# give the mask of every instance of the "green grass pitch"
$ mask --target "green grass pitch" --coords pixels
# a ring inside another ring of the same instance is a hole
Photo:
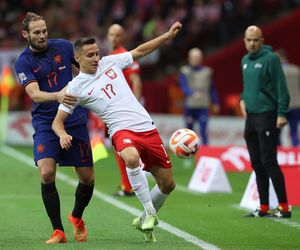
[[[67,244],[47,246],[44,242],[50,236],[52,229],[43,206],[40,194],[40,184],[37,169],[31,167],[16,155],[15,157],[9,156],[0,150],[0,164],[1,170],[0,193],[0,249],[18,249],[22,250],[43,249],[158,249],[200,249],[196,245],[160,228],[156,228],[155,232],[158,242],[153,244],[143,242],[142,234],[130,227],[133,215],[102,200],[98,196],[94,196],[85,212],[84,217],[89,234],[87,243],[77,243],[73,238],[71,225],[67,222],[67,217],[73,206],[75,188],[65,181],[57,180],[57,186],[60,194],[61,204],[61,211],[68,242]],[[198,194],[179,188],[173,192],[159,213],[159,219],[221,249],[300,249],[300,207],[293,207],[293,217],[289,220],[282,220],[266,218],[244,218],[243,216],[246,212],[237,208],[242,196],[249,177],[249,173],[227,173],[234,192],[230,194]],[[95,166],[96,180],[95,189],[109,196],[115,191],[119,182],[118,170],[111,151],[108,158],[101,161]],[[192,162],[172,157],[174,177],[180,186],[186,187],[193,172]],[[119,198],[116,199],[130,206],[141,210],[141,206],[135,197]],[[72,168],[60,168],[59,172],[72,178],[77,179]],[[15,150],[32,158],[32,149],[19,147]],[[152,187],[153,182],[149,182]]]

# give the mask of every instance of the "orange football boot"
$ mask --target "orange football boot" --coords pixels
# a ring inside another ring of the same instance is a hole
[[[64,232],[58,229],[56,229],[52,234],[49,240],[45,242],[48,244],[52,244],[67,243],[67,241],[66,236]]]
[[[86,242],[87,240],[87,231],[85,227],[84,220],[83,222],[82,218],[76,218],[72,216],[72,214],[71,212],[68,218],[72,225],[73,225],[75,241],[76,240],[80,242]]]

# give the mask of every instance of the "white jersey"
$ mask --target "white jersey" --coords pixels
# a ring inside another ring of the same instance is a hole
[[[155,126],[151,118],[148,113],[135,97],[127,83],[123,74],[122,70],[133,63],[133,59],[130,52],[126,52],[120,54],[103,57],[99,62],[97,72],[94,74],[87,74],[80,72],[73,80],[68,83],[66,92],[77,97],[78,101],[74,107],[69,108],[62,104],[59,107],[59,109],[71,114],[77,105],[80,105],[96,113],[98,117],[102,119],[107,126],[110,137],[119,130],[129,130],[137,132],[143,132],[155,129]]]

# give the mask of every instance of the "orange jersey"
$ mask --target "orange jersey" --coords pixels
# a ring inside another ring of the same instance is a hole
[[[123,70],[123,75],[124,73],[125,78],[131,89],[133,88],[132,83],[130,79],[130,75],[133,74],[140,74],[140,66],[138,62],[136,61],[134,61],[132,65],[127,68]],[[118,48],[111,52],[111,54],[118,54],[123,53],[129,51],[122,47],[118,47]]]

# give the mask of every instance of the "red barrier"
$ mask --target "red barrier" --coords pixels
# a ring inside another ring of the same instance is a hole
[[[221,160],[223,166],[225,171],[230,172],[248,172],[252,171],[248,152],[246,147],[238,146],[216,147],[212,146],[202,146],[199,150],[196,157],[197,157],[197,162],[201,156],[208,156],[217,158]],[[289,203],[292,205],[300,206],[300,148],[278,148],[278,162],[282,169],[285,177],[287,191]]]

